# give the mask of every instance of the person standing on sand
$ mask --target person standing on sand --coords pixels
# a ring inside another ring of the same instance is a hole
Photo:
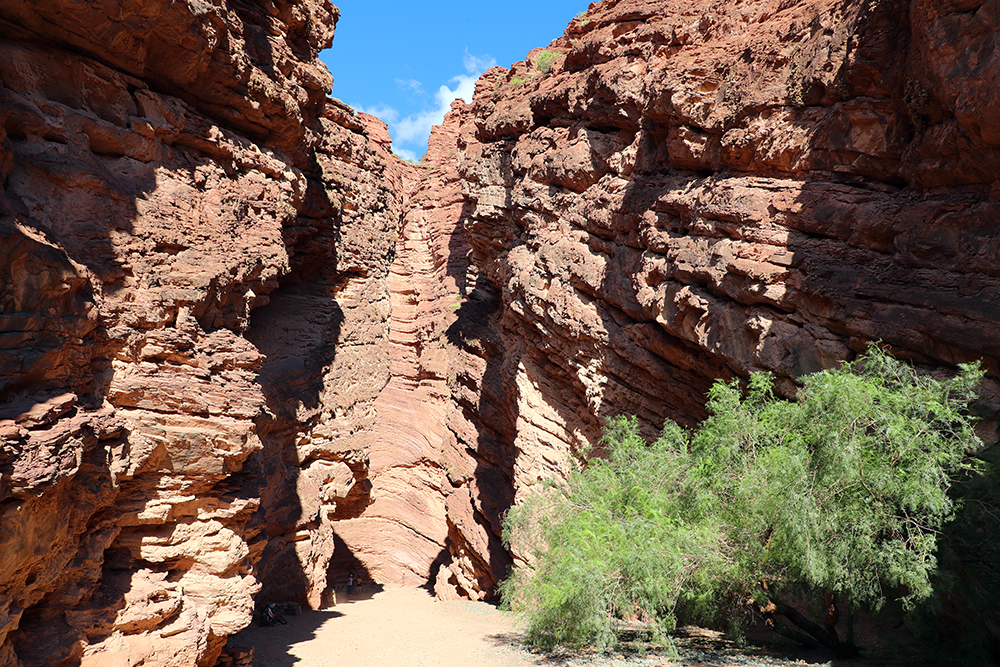
[[[354,571],[350,571],[348,576],[347,585],[347,592],[349,595],[354,593],[355,583],[355,576],[353,572]]]

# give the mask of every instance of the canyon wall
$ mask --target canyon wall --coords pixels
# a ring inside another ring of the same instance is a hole
[[[464,222],[476,264],[502,295],[503,375],[515,378],[516,457],[536,456],[539,440],[562,454],[593,443],[602,418],[621,413],[637,414],[650,435],[668,418],[689,426],[704,417],[704,395],[712,380],[770,371],[783,395],[793,396],[797,377],[852,358],[874,340],[881,340],[897,355],[933,369],[981,359],[996,378],[1000,287],[1000,95],[999,13],[996,0],[960,2],[822,0],[736,3],[605,0],[571,22],[564,36],[509,69],[496,68],[483,75],[460,134],[460,171],[468,201]],[[1000,404],[992,381],[980,409],[994,417]]]
[[[897,355],[933,370],[981,359],[991,373],[980,406],[985,440],[995,443],[1000,397],[995,384],[1000,213],[1000,145],[997,134],[997,3],[946,4],[891,2],[712,3],[605,0],[572,21],[564,36],[509,69],[497,68],[482,76],[472,105],[457,105],[432,136],[430,149],[412,183],[392,275],[391,379],[376,403],[379,419],[370,436],[372,505],[356,519],[334,526],[346,545],[338,570],[361,567],[384,581],[436,578],[442,595],[488,596],[509,560],[497,556],[498,516],[535,484],[564,476],[575,457],[597,445],[604,418],[635,413],[651,437],[668,418],[690,426],[704,417],[705,394],[714,380],[770,371],[782,395],[794,396],[797,377],[850,359],[878,339]]]
[[[0,665],[209,665],[261,601],[298,600],[316,608],[350,569],[380,582],[432,583],[439,597],[489,598],[512,561],[499,539],[502,513],[534,485],[567,474],[575,457],[597,445],[603,418],[635,413],[650,435],[668,418],[690,426],[704,417],[704,394],[714,380],[770,370],[789,397],[799,376],[851,358],[874,339],[928,369],[981,359],[995,379],[1000,263],[1000,0],[743,2],[604,0],[571,22],[564,36],[510,68],[486,72],[471,104],[455,103],[418,166],[395,158],[383,123],[326,97],[332,81],[315,55],[331,41],[339,10],[319,0],[54,1],[36,7],[0,1]],[[1000,397],[991,378],[980,406],[992,442]]]
[[[372,402],[388,379],[389,265],[402,212],[401,168],[389,151],[384,125],[327,98],[332,79],[315,55],[330,44],[338,12],[329,2],[64,2],[0,2],[0,438],[0,665],[211,665],[228,636],[249,624],[255,600],[300,599],[318,606],[334,546],[332,524],[368,502],[364,453],[346,438],[372,420]]]

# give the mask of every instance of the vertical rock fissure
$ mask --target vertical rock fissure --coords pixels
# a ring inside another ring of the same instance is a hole
[[[504,439],[486,437],[476,399],[461,409],[455,395],[479,395],[500,350],[493,344],[489,349],[477,338],[491,335],[486,321],[493,312],[477,305],[493,299],[477,289],[462,225],[464,200],[457,172],[457,129],[466,106],[457,102],[443,124],[433,130],[427,155],[418,166],[407,166],[403,181],[408,195],[389,282],[392,307],[389,328],[390,379],[372,406],[378,416],[367,437],[372,504],[358,517],[336,523],[335,532],[348,548],[343,555],[334,554],[333,567],[342,578],[349,567],[361,565],[368,574],[381,582],[433,583],[439,597],[489,598],[506,569],[498,539],[500,515],[509,505],[510,476],[491,461],[503,459]]]
[[[996,12],[986,3],[814,0],[786,4],[603,0],[543,51],[481,77],[472,104],[455,104],[417,167],[395,158],[384,123],[325,97],[331,82],[316,54],[331,41],[338,10],[323,0],[185,2],[125,0],[115,16],[87,0],[0,1],[0,548],[0,667],[121,661],[151,665],[208,665],[261,601],[293,599],[315,607],[350,568],[380,582],[432,583],[439,597],[490,598],[512,561],[499,539],[503,512],[541,481],[563,478],[612,414],[635,413],[650,436],[669,418],[689,426],[704,418],[704,393],[713,380],[768,370],[788,397],[801,374],[830,367],[881,338],[895,354],[932,369],[983,358],[989,374],[980,405],[987,439],[996,440],[1000,221],[1000,55]]]

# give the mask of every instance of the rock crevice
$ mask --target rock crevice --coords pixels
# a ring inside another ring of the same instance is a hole
[[[571,22],[564,35],[519,63],[483,74],[471,104],[455,103],[418,166],[397,159],[383,123],[327,97],[331,79],[315,55],[331,41],[339,10],[323,0],[94,3],[60,0],[36,7],[0,0],[0,658],[0,667],[73,664],[211,665],[260,602],[295,600],[317,607],[351,570],[380,582],[432,583],[439,597],[490,598],[513,560],[500,541],[503,512],[542,481],[562,478],[598,441],[604,418],[634,413],[650,435],[668,419],[692,426],[705,416],[704,395],[713,381],[768,370],[788,397],[802,374],[830,367],[881,339],[895,354],[935,370],[982,358],[990,375],[980,406],[988,438],[998,411],[996,335],[1000,209],[1000,67],[996,2],[805,0],[795,3],[605,0]]]

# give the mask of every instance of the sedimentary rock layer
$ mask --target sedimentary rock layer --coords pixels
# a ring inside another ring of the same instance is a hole
[[[496,68],[481,78],[472,107],[457,107],[436,133],[421,169],[409,176],[407,212],[392,275],[392,377],[375,404],[379,416],[370,435],[372,504],[364,514],[335,528],[359,562],[337,561],[342,570],[359,564],[383,579],[433,576],[442,562],[441,593],[489,591],[496,578],[481,566],[495,551],[497,524],[476,500],[494,495],[464,491],[481,471],[489,471],[505,490],[499,511],[534,484],[566,475],[574,457],[597,445],[603,418],[620,413],[637,414],[651,436],[668,418],[690,426],[704,417],[705,392],[716,378],[745,378],[755,371],[771,371],[785,396],[794,395],[796,377],[845,361],[876,339],[925,367],[946,366],[982,358],[995,374],[996,233],[1000,224],[1000,173],[990,94],[1000,66],[992,50],[997,18],[990,4],[949,10],[921,4],[838,2],[721,4],[604,0],[571,23],[565,35],[508,70]],[[476,547],[452,529],[468,506],[478,519]],[[485,425],[497,425],[497,446],[476,449]],[[987,393],[983,410],[996,412],[1000,402]],[[469,336],[459,328],[474,323],[480,332]],[[475,457],[491,451],[488,466]]]
[[[880,338],[899,355],[938,369],[981,358],[996,376],[1000,230],[999,0],[742,2],[606,0],[572,21],[564,36],[510,68],[487,71],[470,106],[456,103],[419,166],[392,157],[384,124],[325,97],[331,81],[315,54],[331,40],[338,10],[324,1],[0,2],[0,642],[0,666],[75,664],[205,665],[212,662],[228,635],[247,625],[255,602],[294,599],[314,605],[350,567],[379,581],[433,582],[439,596],[489,597],[511,561],[499,541],[502,512],[536,483],[566,475],[574,458],[596,445],[604,417],[634,412],[650,434],[668,419],[691,425],[704,416],[704,393],[713,380],[770,370],[787,396],[801,374],[831,366]],[[989,390],[980,408],[996,417],[1000,400]]]
[[[601,418],[620,413],[636,413],[651,433],[668,418],[689,425],[703,417],[704,393],[712,380],[769,370],[785,395],[794,394],[796,377],[851,358],[872,341],[883,340],[896,354],[934,368],[983,358],[990,373],[997,373],[998,232],[1000,228],[1000,119],[996,112],[1000,56],[995,41],[1000,26],[996,2],[943,3],[826,1],[729,3],[604,0],[570,23],[565,35],[511,68],[490,70],[478,83],[473,113],[462,126],[460,168],[468,200],[465,225],[477,265],[503,295],[504,371],[516,377],[517,450],[522,458],[543,438],[555,453],[593,443]]]
[[[509,561],[499,540],[500,516],[513,499],[508,446],[512,425],[505,411],[508,403],[495,370],[502,354],[490,323],[500,302],[488,283],[477,285],[477,274],[468,261],[469,248],[461,223],[464,201],[457,170],[457,134],[465,104],[457,102],[443,124],[433,130],[427,154],[418,166],[410,167],[405,179],[407,202],[388,285],[391,293],[390,346],[390,379],[373,404],[378,418],[361,437],[367,444],[372,504],[358,517],[337,523],[334,529],[346,547],[333,560],[341,578],[353,567],[378,580],[419,584],[434,580],[439,597],[488,597],[505,573]]]
[[[0,4],[0,349],[0,665],[114,664],[209,665],[227,637],[249,623],[255,599],[298,598],[316,604],[326,586],[327,562],[333,550],[332,521],[366,504],[364,452],[342,446],[340,435],[362,427],[389,371],[385,348],[389,303],[386,277],[401,211],[400,187],[383,125],[325,97],[332,80],[315,55],[331,41],[338,11],[327,2],[61,2]]]

